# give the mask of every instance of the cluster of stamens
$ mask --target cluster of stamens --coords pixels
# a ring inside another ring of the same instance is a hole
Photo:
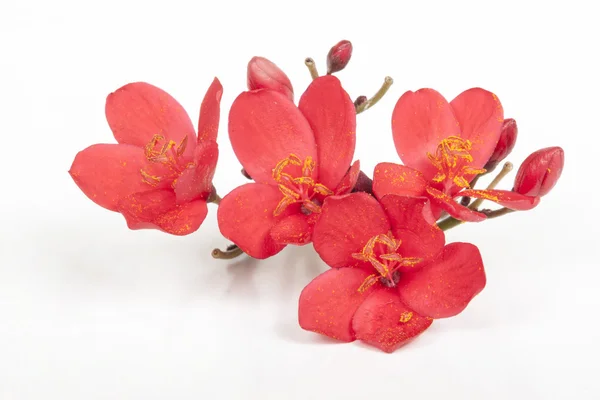
[[[173,180],[172,185],[174,185],[177,177],[190,165],[182,162],[182,157],[185,151],[187,144],[187,134],[178,145],[174,140],[166,141],[164,136],[156,134],[144,148],[145,157],[149,162],[156,163],[160,163],[166,166],[169,172],[166,176],[156,176],[145,170],[140,170],[144,182],[152,186],[156,186],[164,179]]]
[[[435,154],[427,153],[428,158],[438,170],[438,172],[433,179],[434,182],[440,183],[445,181],[449,183],[453,183],[457,186],[463,188],[469,188],[469,181],[463,176],[468,175],[478,175],[487,171],[484,169],[474,169],[468,165],[474,160],[470,153],[472,146],[471,142],[456,136],[450,136],[440,142],[436,150]]]
[[[335,193],[322,184],[316,183],[312,175],[316,165],[311,156],[308,156],[303,162],[297,155],[292,154],[287,158],[280,161],[273,170],[272,177],[278,183],[278,187],[283,195],[283,197],[274,211],[274,216],[280,215],[290,204],[301,203],[302,211],[307,214],[320,212],[321,208],[318,201],[314,196],[318,194],[325,196],[333,195]],[[291,166],[301,167],[301,176],[295,178],[284,170]]]
[[[373,274],[367,277],[358,289],[359,292],[363,292],[378,281],[385,286],[390,287],[395,287],[400,278],[400,273],[399,269],[402,267],[412,267],[423,260],[416,257],[403,257],[397,252],[401,245],[402,241],[394,237],[391,231],[386,234],[380,234],[371,238],[364,247],[361,253],[355,253],[351,256],[358,260],[369,262],[374,267],[378,274]]]

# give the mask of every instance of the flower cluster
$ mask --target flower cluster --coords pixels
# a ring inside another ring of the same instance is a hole
[[[217,137],[222,86],[215,77],[202,101],[197,131],[182,106],[165,91],[146,83],[129,83],[108,96],[105,116],[118,144],[94,144],[77,154],[69,172],[83,193],[103,208],[122,213],[130,229],[157,229],[175,235],[187,235],[197,230],[207,215],[207,202],[218,204],[218,225],[223,236],[234,243],[224,251],[214,249],[213,257],[227,259],[244,254],[261,260],[276,255],[288,245],[310,244],[331,269],[313,279],[299,295],[298,323],[304,329],[344,341],[360,340],[390,353],[425,331],[437,319],[458,315],[487,284],[481,255],[475,244],[446,242],[444,231],[466,222],[477,222],[536,207],[561,176],[565,156],[561,147],[549,147],[534,152],[521,164],[510,191],[495,188],[512,169],[509,161],[486,188],[475,188],[479,178],[494,171],[514,148],[518,131],[515,119],[506,119],[498,96],[481,88],[468,89],[449,102],[433,88],[406,92],[398,99],[391,118],[391,136],[401,162],[379,162],[371,175],[362,171],[355,157],[357,115],[381,101],[393,82],[388,76],[374,97],[359,96],[353,101],[334,74],[344,69],[350,61],[353,45],[345,39],[334,46],[327,56],[327,75],[319,76],[315,62],[309,58],[305,61],[313,80],[295,104],[293,84],[282,70],[266,58],[252,57],[247,67],[247,91],[239,94],[229,109],[228,129],[230,142],[249,182],[220,198],[212,182],[218,156]],[[494,210],[480,208],[485,199],[501,206]]]

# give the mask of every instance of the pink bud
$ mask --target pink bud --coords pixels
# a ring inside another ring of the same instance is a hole
[[[261,57],[253,57],[248,64],[247,73],[247,85],[249,90],[264,89],[270,89],[281,93],[288,97],[292,102],[294,97],[292,84],[286,74],[272,62],[265,58]]]
[[[517,125],[515,119],[505,119],[502,126],[500,138],[492,155],[484,168],[489,171],[493,170],[494,168],[512,152],[516,142],[518,131]]]
[[[350,41],[346,40],[342,40],[331,48],[327,56],[327,62],[328,74],[334,73],[343,70],[347,65],[350,60],[352,53],[352,45]]]
[[[513,191],[528,196],[544,196],[553,188],[561,175],[564,164],[564,152],[562,148],[558,147],[549,147],[537,151],[528,156],[519,169],[516,176]]]

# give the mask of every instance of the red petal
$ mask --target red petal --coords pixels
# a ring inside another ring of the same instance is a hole
[[[176,235],[186,235],[196,231],[204,220],[207,214],[207,207],[206,202],[202,200],[198,200],[177,206],[174,191],[165,189],[136,193],[131,195],[119,202],[119,207],[118,211],[122,213],[125,218],[130,229],[146,229],[150,228],[159,229],[165,232]]]
[[[278,244],[271,238],[270,233],[271,228],[284,218],[298,211],[298,207],[294,205],[289,206],[277,217],[273,216],[274,211],[283,196],[277,187],[262,184],[250,183],[236,188],[222,199],[218,209],[218,221],[220,230],[223,235],[237,245],[246,253],[255,258],[263,259],[279,253],[285,246]]]
[[[460,136],[459,126],[450,106],[444,97],[434,89],[421,89],[415,92],[408,91],[399,99],[393,112],[392,123],[394,142],[398,153],[404,164],[421,171],[428,181],[434,177],[438,171],[428,158],[427,153],[434,154],[440,141],[450,136]]]
[[[319,182],[331,189],[336,187],[346,173],[354,155],[356,138],[356,113],[353,101],[345,91],[336,77],[330,75],[318,78],[313,81],[302,96],[299,102],[299,108],[308,121],[314,133],[318,153],[319,177]]]
[[[312,238],[312,232],[316,218],[316,214],[312,214],[309,216],[299,213],[288,216],[277,223],[270,231],[271,238],[277,243],[282,244],[304,245],[310,242]]]
[[[469,243],[452,243],[444,248],[438,259],[419,271],[403,273],[398,286],[398,292],[403,302],[420,314],[432,318],[442,318],[454,316],[464,310],[470,301],[485,287],[486,278],[480,253],[477,247]]]
[[[258,183],[277,184],[272,177],[273,170],[278,163],[293,154],[304,160],[309,155],[317,162],[315,142],[313,134],[307,121],[295,105],[286,97],[280,93],[270,90],[259,90],[242,93],[232,104],[229,116],[229,135],[234,152],[248,174]]]
[[[473,168],[482,168],[489,160],[495,149],[501,134],[501,130],[504,119],[502,106],[498,98],[492,93],[480,88],[472,88],[458,95],[450,104],[456,118],[460,125],[461,132],[459,136],[472,142],[472,149],[470,153],[474,160],[469,164]]]
[[[303,329],[315,332],[343,341],[349,342],[355,339],[352,327],[352,319],[358,307],[378,285],[373,285],[364,291],[359,293],[358,289],[369,275],[369,273],[359,269],[349,268],[341,268],[324,272],[311,281],[303,290],[300,295],[298,316],[300,325]]]
[[[359,176],[360,172],[360,160],[356,160],[352,165],[346,174],[342,179],[338,185],[335,190],[335,195],[341,195],[346,194],[351,192],[355,186]]]
[[[427,186],[427,182],[422,173],[412,168],[401,165],[390,163],[381,163],[375,166],[373,181],[373,191],[376,197],[380,199],[389,194],[408,196],[422,196]]]
[[[184,155],[191,155],[196,141],[196,136],[192,122],[183,107],[171,96],[161,89],[147,83],[139,82],[125,85],[107,97],[105,109],[106,117],[116,140],[122,144],[128,144],[143,147],[150,142],[154,135],[163,135],[167,141],[172,140],[179,144],[187,134],[187,146]]]
[[[365,193],[353,193],[343,196],[332,196],[325,199],[320,217],[315,225],[313,233],[313,241],[315,249],[322,259],[330,266],[336,268],[363,265],[363,262],[357,260],[352,257],[352,253],[360,253],[371,237],[384,233],[389,233],[390,225],[387,217],[381,206],[375,198]]]
[[[381,289],[373,292],[360,306],[357,310],[352,321],[352,327],[355,332],[356,339],[361,340],[386,352],[390,353],[409,342],[428,328],[432,323],[432,319],[420,315],[403,304],[395,290],[389,289]]]
[[[200,226],[206,217],[208,211],[206,202],[203,200],[197,200],[179,205],[167,212],[157,217],[154,222],[161,230],[174,235],[186,235],[195,232]]]
[[[194,163],[188,168],[182,172],[175,182],[174,190],[179,204],[198,199],[206,199],[210,194],[212,190],[212,182],[218,158],[218,147],[216,142],[212,141],[204,141],[197,146],[194,152]]]
[[[482,213],[472,210],[455,202],[449,195],[438,190],[432,187],[428,187],[426,190],[427,197],[431,200],[432,204],[444,210],[451,216],[457,219],[468,222],[479,222],[486,219],[486,215]]]
[[[270,89],[282,93],[293,102],[294,96],[292,84],[286,74],[275,64],[266,58],[260,57],[253,57],[248,64],[247,69],[247,86],[249,90],[264,89]]]
[[[394,236],[403,241],[399,249],[400,253],[403,257],[416,257],[428,260],[433,258],[438,255],[443,248],[445,243],[445,237],[443,231],[437,227],[429,206],[429,200],[426,198],[416,198],[392,195],[384,196],[380,201],[385,211],[388,216],[393,230]]]
[[[140,171],[148,165],[143,150],[136,146],[113,144],[97,144],[89,147],[77,154],[69,172],[76,183],[86,196],[99,205],[110,210],[116,211],[119,200],[133,193],[154,189],[148,184],[143,182]]]
[[[215,78],[206,93],[201,105],[200,109],[198,127],[198,143],[205,141],[216,141],[218,132],[220,116],[220,103],[222,96],[223,88],[219,80]]]
[[[535,207],[539,204],[540,198],[536,197],[526,196],[515,192],[502,190],[465,190],[460,192],[460,196],[466,196],[481,199],[489,200],[508,208],[515,210],[521,210],[519,211],[529,210]]]

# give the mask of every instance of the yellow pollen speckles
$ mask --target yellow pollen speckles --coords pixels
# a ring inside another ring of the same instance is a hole
[[[484,169],[473,169],[469,164],[473,162],[473,158],[470,152],[472,149],[472,142],[456,136],[450,136],[440,142],[436,150],[435,154],[427,153],[427,156],[432,164],[438,169],[438,173],[432,179],[435,183],[451,182],[455,185],[462,188],[469,188],[469,181],[463,176],[468,175],[478,175],[487,171]]]
[[[472,191],[475,195],[476,193],[481,198],[495,202],[499,202],[500,201],[498,197],[489,193],[488,191],[484,190],[474,190]]]
[[[413,316],[413,312],[404,311],[400,316],[399,321],[401,323],[405,323],[409,322],[412,318]]]
[[[403,257],[397,252],[402,242],[394,237],[391,231],[387,234],[382,234],[371,237],[361,252],[352,254],[352,258],[362,261],[369,262],[379,274],[372,274],[365,279],[357,290],[362,293],[375,283],[381,278],[386,279],[389,285],[395,286],[395,278],[394,274],[400,267],[412,267],[423,260],[415,257]]]
[[[187,134],[179,144],[172,140],[167,141],[163,135],[156,134],[144,148],[144,154],[147,160],[152,163],[159,163],[165,165],[170,173],[167,177],[160,177],[153,175],[147,171],[141,169],[142,181],[152,186],[156,186],[165,178],[169,180],[174,184],[174,181],[185,168],[193,167],[194,163],[189,163],[182,165],[182,157],[187,146]]]
[[[301,203],[307,213],[319,213],[321,209],[320,205],[313,201],[315,195],[328,196],[333,195],[334,192],[322,184],[316,182],[312,176],[317,164],[310,155],[303,162],[296,154],[290,154],[290,156],[278,162],[272,172],[273,179],[278,183],[278,187],[283,196],[273,213],[274,216],[278,216],[289,206],[296,203]],[[295,175],[300,174],[302,175],[294,177],[289,173],[292,168],[296,170],[292,172]]]

